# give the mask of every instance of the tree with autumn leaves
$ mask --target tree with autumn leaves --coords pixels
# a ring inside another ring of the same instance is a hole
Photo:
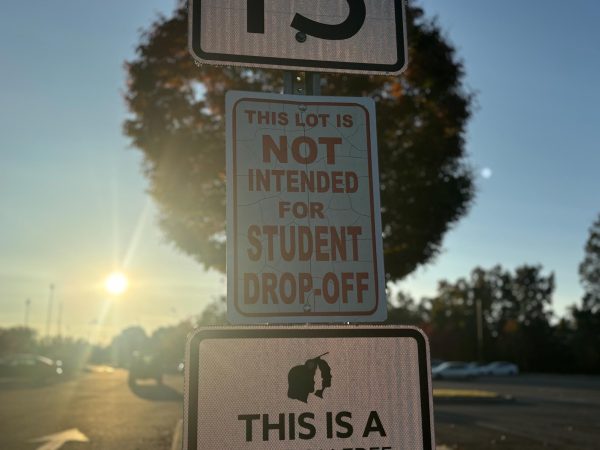
[[[322,95],[373,97],[376,101],[385,267],[388,281],[399,280],[439,254],[445,233],[466,214],[475,196],[474,179],[465,156],[465,130],[473,109],[473,95],[464,88],[464,66],[434,20],[427,19],[423,10],[412,0],[406,4],[409,65],[401,76],[366,76],[327,74],[322,83]],[[207,268],[225,271],[225,93],[229,90],[281,92],[283,83],[281,71],[195,65],[187,49],[187,7],[182,1],[170,17],[160,17],[143,34],[134,59],[126,63],[128,80],[125,98],[131,114],[123,130],[144,156],[143,169],[149,181],[149,191],[159,207],[159,223],[169,241]],[[554,287],[554,274],[544,275],[540,266],[523,265],[511,272],[497,266],[490,269],[475,268],[469,277],[452,282],[440,280],[437,296],[417,303],[404,293],[389,313],[390,323],[421,324],[432,338],[432,349],[449,358],[474,359],[476,354],[476,299],[480,300],[483,319],[483,346],[486,359],[513,359],[527,370],[600,372],[600,217],[591,230],[580,272],[585,294],[581,307],[572,307],[571,316],[553,324],[551,304]]]
[[[409,62],[407,70],[401,76],[366,76],[329,74],[323,77],[322,95],[373,97],[376,101],[385,270],[388,280],[398,280],[434,258],[440,251],[444,235],[468,210],[474,197],[473,175],[465,159],[465,129],[472,112],[473,97],[464,87],[464,68],[436,22],[426,18],[422,9],[410,1],[406,6]],[[282,92],[282,71],[206,66],[197,66],[188,52],[187,41],[188,15],[186,5],[182,3],[170,17],[161,17],[143,34],[134,59],[126,63],[128,74],[126,100],[132,115],[124,125],[125,132],[144,156],[144,171],[149,181],[149,191],[159,207],[159,223],[167,238],[180,250],[193,257],[206,268],[225,270],[225,195],[226,191],[224,101],[225,93],[230,90]]]

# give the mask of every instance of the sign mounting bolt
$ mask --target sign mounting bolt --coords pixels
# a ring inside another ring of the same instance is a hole
[[[302,32],[297,32],[295,36],[296,40],[300,43],[304,43],[307,39],[307,35],[306,34]]]

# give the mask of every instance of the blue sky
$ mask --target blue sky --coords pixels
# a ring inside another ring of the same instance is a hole
[[[511,269],[523,263],[543,265],[546,271],[554,271],[556,275],[555,309],[562,314],[568,305],[579,301],[581,294],[577,273],[589,227],[600,212],[600,149],[598,137],[600,89],[597,84],[600,65],[600,30],[596,24],[600,16],[600,5],[590,0],[578,0],[568,5],[554,1],[522,1],[512,9],[502,2],[424,0],[423,4],[428,14],[435,15],[465,63],[468,87],[477,92],[478,108],[469,126],[467,147],[471,163],[480,171],[486,167],[492,170],[490,179],[479,178],[479,194],[470,213],[446,236],[444,252],[435,263],[419,270],[400,285],[417,296],[433,294],[438,279],[465,276],[475,264],[488,268],[498,262]]]
[[[141,159],[120,130],[127,113],[122,97],[125,84],[124,60],[132,58],[141,28],[147,27],[158,13],[168,14],[176,2],[169,0],[141,0],[90,2],[72,0],[4,2],[0,7],[0,203],[0,326],[21,324],[24,319],[24,301],[32,299],[30,323],[43,331],[50,283],[56,284],[55,302],[64,304],[63,331],[80,336],[106,337],[126,325],[139,324],[151,329],[201,311],[208,302],[225,293],[224,275],[204,272],[201,267],[166,243],[156,225],[156,210],[145,192],[147,184],[141,172]],[[468,87],[477,93],[477,109],[469,126],[467,146],[470,162],[478,173],[487,168],[492,177],[478,176],[479,193],[471,211],[446,237],[441,256],[399,285],[417,297],[434,294],[438,279],[465,276],[476,266],[490,267],[498,263],[511,269],[523,263],[540,264],[557,275],[555,309],[560,313],[582,296],[576,272],[589,226],[600,211],[600,154],[598,142],[600,91],[597,83],[600,70],[600,4],[591,0],[577,0],[568,5],[563,2],[535,0],[513,4],[467,0],[422,0],[428,16],[439,15],[438,20],[465,63]],[[108,302],[101,281],[116,266],[124,266],[131,278],[131,288],[122,300]],[[101,329],[92,324],[101,320],[106,324]]]

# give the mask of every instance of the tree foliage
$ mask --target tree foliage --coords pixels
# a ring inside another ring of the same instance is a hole
[[[35,330],[25,327],[16,327],[4,329],[0,328],[0,357],[7,355],[12,355],[20,353],[28,353],[32,352],[36,345],[37,334]]]
[[[588,310],[594,313],[600,313],[600,214],[589,230],[589,236],[585,246],[585,253],[584,258],[579,267],[579,273],[582,286],[584,290],[583,309]]]
[[[584,293],[580,307],[574,305],[571,310],[576,331],[571,337],[571,344],[577,368],[583,371],[589,372],[600,373],[600,213],[590,228],[589,235],[584,248],[584,258],[579,267],[579,274]]]
[[[462,64],[434,21],[426,19],[420,8],[410,1],[407,6],[407,22],[409,50],[409,68],[401,77],[327,75],[322,86],[323,95],[373,97],[377,103],[379,157],[385,264],[388,278],[395,279],[402,277],[433,258],[439,252],[444,234],[468,209],[474,195],[473,175],[465,162],[464,138],[466,125],[472,110],[472,97],[463,87],[464,70]],[[125,132],[144,156],[144,170],[150,182],[149,191],[160,207],[159,222],[169,241],[208,268],[225,269],[225,190],[224,95],[230,89],[275,92],[282,90],[282,74],[276,71],[203,66],[197,67],[187,51],[187,11],[182,4],[170,18],[160,17],[142,36],[136,58],[126,64],[129,78],[125,97],[132,115],[124,126]]]
[[[557,359],[550,356],[556,351],[556,341],[550,321],[552,314],[552,297],[555,285],[553,274],[545,275],[540,266],[522,265],[512,272],[497,266],[490,269],[474,268],[469,277],[460,278],[454,282],[440,280],[435,297],[424,299],[418,307],[411,298],[403,294],[397,306],[388,313],[394,323],[421,325],[429,334],[433,355],[447,359],[474,360],[478,358],[477,316],[477,303],[481,304],[481,314],[483,337],[483,360],[505,359],[515,361],[525,370],[540,368],[555,370],[552,365]],[[415,318],[421,318],[420,324]]]
[[[394,303],[388,303],[388,317],[386,322],[392,324],[415,325],[420,325],[428,320],[428,312],[423,303],[417,303],[412,296],[405,292],[399,292],[396,297]]]

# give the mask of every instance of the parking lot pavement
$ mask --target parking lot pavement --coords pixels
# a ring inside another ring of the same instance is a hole
[[[600,377],[545,375],[532,375],[527,374],[514,377],[484,377],[471,381],[434,381],[433,389],[478,390],[497,393],[512,398],[512,401],[497,402],[451,401],[441,398],[434,399],[434,406],[437,442],[450,448],[465,449],[497,448],[512,449],[598,449],[600,440]]]
[[[67,450],[78,448],[89,450],[170,450],[174,432],[182,414],[181,376],[167,377],[165,385],[158,385],[152,381],[144,381],[131,387],[127,381],[127,372],[120,370],[108,371],[93,371],[59,383],[36,386],[24,383],[0,386],[0,450],[34,450],[40,448],[60,448]],[[63,436],[65,443],[59,447],[54,447]],[[42,447],[45,443],[51,446]]]
[[[88,373],[63,383],[45,386],[0,386],[0,449],[33,450],[40,446],[31,441],[58,433],[65,433],[75,439],[89,439],[86,443],[66,442],[64,449],[78,448],[105,450],[115,449],[142,450],[161,450],[179,447],[181,436],[177,435],[182,414],[182,376],[167,376],[165,385],[157,385],[152,381],[144,381],[133,387],[128,385],[126,372],[119,370],[101,370]],[[522,449],[533,450],[561,449],[598,450],[600,439],[600,377],[585,377],[538,375],[521,375],[517,377],[499,378],[486,377],[467,382],[434,381],[434,389],[445,394],[434,398],[435,427],[438,450]],[[500,393],[500,399],[489,397],[489,393]]]

